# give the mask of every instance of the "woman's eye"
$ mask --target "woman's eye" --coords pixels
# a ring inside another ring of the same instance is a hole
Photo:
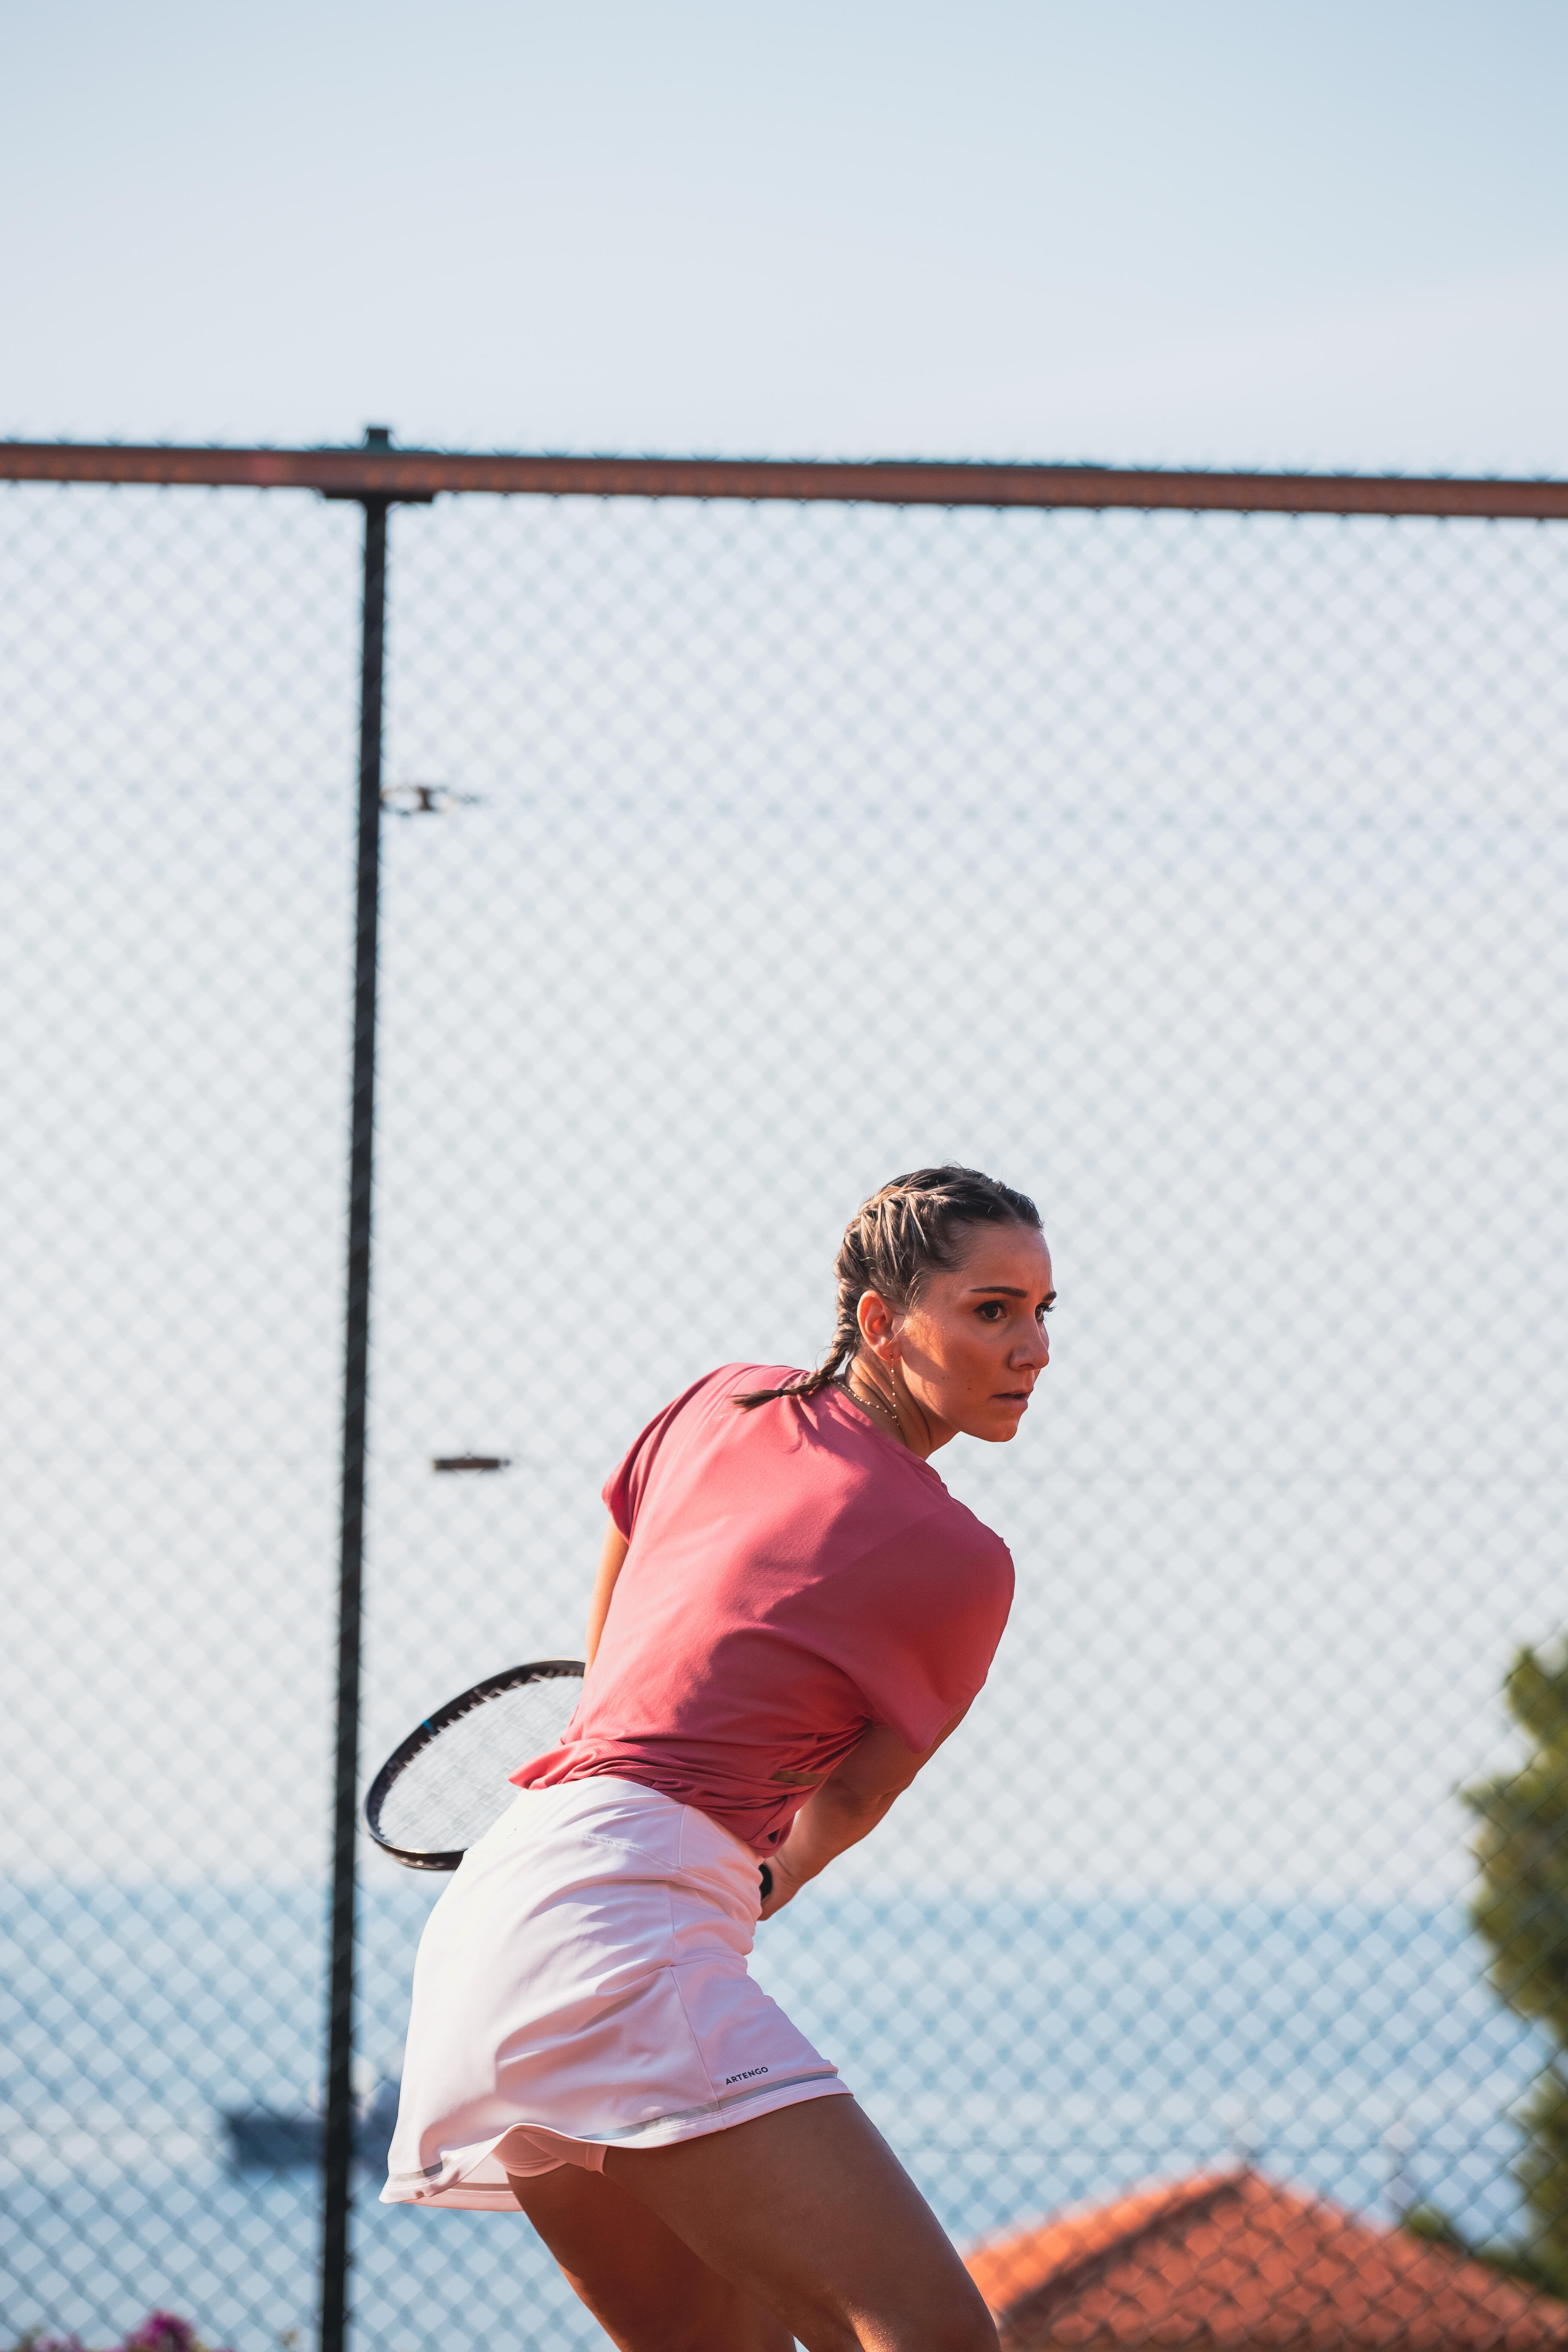
[[[994,1300],[982,1303],[977,1311],[986,1320],[994,1321],[1002,1318],[1005,1311],[1002,1302]]]

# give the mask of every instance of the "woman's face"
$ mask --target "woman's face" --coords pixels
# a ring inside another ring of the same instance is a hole
[[[953,1270],[929,1276],[919,1300],[905,1315],[890,1314],[879,1299],[880,1315],[861,1316],[868,1348],[886,1364],[894,1359],[901,1420],[917,1453],[930,1453],[960,1433],[996,1444],[1015,1437],[1050,1353],[1044,1318],[1055,1298],[1050,1256],[1042,1234],[1032,1227],[976,1225],[963,1259]]]

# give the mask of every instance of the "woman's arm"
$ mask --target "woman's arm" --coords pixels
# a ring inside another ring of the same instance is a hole
[[[628,1550],[628,1542],[612,1521],[605,1537],[597,1569],[589,1607],[584,1643],[585,1664],[592,1666],[607,1615],[616,1584]]]
[[[872,1725],[828,1779],[807,1800],[797,1813],[782,1845],[769,1860],[773,1889],[763,1906],[762,1917],[771,1917],[839,1853],[866,1837],[963,1719],[967,1708],[953,1717],[926,1751],[911,1751],[886,1727]]]

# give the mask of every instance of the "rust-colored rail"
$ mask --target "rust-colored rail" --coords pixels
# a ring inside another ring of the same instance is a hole
[[[475,455],[421,450],[342,448],[294,449],[0,442],[0,479],[310,489],[335,497],[425,499],[446,493],[865,502],[911,505],[1217,510],[1568,520],[1568,480],[1189,471],[1071,466],[915,461],[837,462],[535,455]]]

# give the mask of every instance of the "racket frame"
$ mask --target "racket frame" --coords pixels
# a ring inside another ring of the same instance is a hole
[[[363,1816],[367,1832],[379,1849],[405,1867],[444,1873],[455,1872],[463,1859],[464,1849],[444,1852],[415,1852],[400,1847],[382,1835],[377,1823],[386,1798],[404,1769],[447,1727],[489,1700],[534,1682],[568,1677],[582,1678],[586,1670],[583,1661],[557,1659],[536,1661],[492,1675],[432,1712],[387,1758],[371,1783],[364,1799]]]

